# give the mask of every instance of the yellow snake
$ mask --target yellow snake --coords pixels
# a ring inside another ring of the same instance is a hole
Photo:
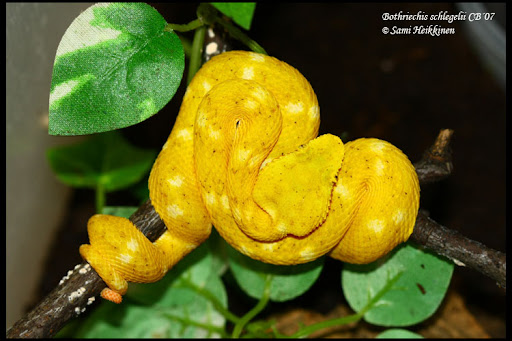
[[[251,52],[233,51],[215,56],[199,70],[187,89],[174,127],[152,169],[149,181],[150,198],[155,209],[167,227],[167,231],[152,244],[128,219],[104,215],[94,215],[88,222],[90,245],[82,245],[79,252],[94,268],[110,288],[101,295],[118,303],[127,289],[127,282],[153,282],[158,280],[181,259],[209,237],[212,224],[229,244],[247,256],[268,263],[286,265],[310,262],[325,254],[349,263],[368,263],[380,258],[409,237],[412,232],[419,206],[419,185],[414,167],[403,153],[388,142],[371,138],[364,138],[343,144],[338,137],[328,134],[317,137],[320,119],[317,98],[308,81],[293,67],[275,58]]]

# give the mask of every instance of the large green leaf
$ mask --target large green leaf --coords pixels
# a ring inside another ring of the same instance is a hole
[[[446,260],[432,253],[424,251],[417,247],[407,243],[395,249],[389,257],[366,265],[359,265],[345,264],[342,273],[342,285],[345,296],[350,306],[357,312],[367,307],[368,302],[373,302],[370,308],[364,315],[364,319],[370,323],[383,326],[408,326],[421,322],[433,314],[442,302],[448,287],[453,270],[453,263]]]
[[[224,14],[229,17],[233,19],[235,23],[236,23],[245,29],[249,31],[251,25],[254,12],[256,5],[257,4],[253,2],[249,3],[227,2],[213,2],[212,5]]]
[[[142,179],[150,169],[156,157],[156,152],[135,147],[127,143],[117,131],[106,133],[98,134],[83,142],[71,145],[51,148],[47,151],[47,157],[51,167],[59,180],[73,187],[79,187],[96,188],[100,186],[106,191],[113,191],[127,187]]]
[[[254,298],[259,299],[263,296],[266,276],[272,274],[272,281],[270,287],[270,300],[280,302],[292,299],[301,295],[311,287],[320,275],[324,262],[324,256],[312,262],[298,265],[281,266],[269,264],[254,260],[240,253],[230,246],[228,246],[228,254],[230,267],[237,282],[244,291],[250,296]]]
[[[152,7],[143,3],[102,3],[90,7],[76,18],[64,34],[57,51],[52,78],[49,106],[49,133],[55,135],[77,135],[108,131],[132,125],[141,122],[154,114],[167,104],[174,95],[180,83],[184,68],[184,54],[180,39],[172,32],[165,32],[166,20]]]

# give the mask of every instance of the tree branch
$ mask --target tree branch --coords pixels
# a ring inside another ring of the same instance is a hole
[[[56,288],[52,291],[34,308],[24,317],[16,322],[6,333],[6,338],[44,338],[53,337],[68,321],[84,312],[87,307],[93,303],[106,285],[96,272],[84,261],[68,272]],[[167,229],[148,199],[130,218],[131,222],[153,242]]]
[[[496,281],[496,285],[506,289],[506,254],[490,248],[476,241],[474,241],[462,235],[457,231],[444,227],[428,217],[424,210],[420,210],[413,233],[409,239],[425,248],[450,259],[458,266],[466,266],[476,270]]]
[[[450,142],[454,131],[450,129],[442,129],[438,135],[433,145],[425,151],[421,160],[414,164],[421,185],[424,185],[442,180],[450,175],[453,170]]]

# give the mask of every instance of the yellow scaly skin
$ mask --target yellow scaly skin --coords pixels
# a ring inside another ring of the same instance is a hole
[[[153,282],[158,280],[182,258],[208,238],[213,224],[224,239],[240,252],[254,259],[273,264],[289,265],[310,262],[325,254],[349,263],[369,263],[385,255],[398,244],[407,240],[412,232],[419,206],[419,184],[414,168],[406,156],[390,143],[376,139],[360,139],[344,144],[338,137],[328,134],[316,138],[320,120],[318,102],[310,84],[296,69],[272,57],[250,52],[232,51],[214,57],[200,69],[188,87],[174,127],[152,169],[149,181],[150,198],[155,209],[167,227],[167,231],[154,243],[149,242],[128,219],[96,214],[89,220],[88,229],[91,245],[81,245],[80,252],[110,287],[103,296],[119,303],[127,288],[127,282]]]

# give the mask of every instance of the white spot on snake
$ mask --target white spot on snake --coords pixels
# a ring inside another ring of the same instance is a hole
[[[379,234],[384,229],[385,225],[384,221],[383,221],[379,219],[373,219],[375,220],[370,220],[368,223],[368,228],[369,228],[375,231],[375,233]]]
[[[187,244],[185,247],[186,249],[190,251],[190,250],[194,250],[197,246],[196,244],[189,243],[191,244]]]
[[[265,209],[268,214],[273,218],[274,217],[276,217],[276,210],[273,209],[269,207],[268,207]]]
[[[240,219],[241,215],[240,211],[238,207],[232,207],[234,208],[230,211],[232,211],[233,217],[235,217],[235,219]]]
[[[250,110],[256,109],[257,105],[258,104],[254,101],[250,99],[249,98],[246,102],[245,100],[245,107],[248,109],[252,109]]]
[[[192,134],[190,130],[188,129],[183,129],[177,132],[177,137],[181,138],[185,140],[193,139],[192,138]]]
[[[315,259],[316,257],[316,253],[315,253],[310,249],[312,248],[305,248],[300,254],[301,258],[307,261],[311,261]]]
[[[276,227],[277,230],[283,233],[286,233],[288,231],[288,227],[285,223],[281,222],[282,223],[279,223]]]
[[[139,247],[139,244],[136,239],[132,238],[127,244],[127,248],[132,251],[136,251]]]
[[[168,214],[173,218],[177,218],[175,217],[182,216],[183,214],[183,209],[181,209],[178,205],[174,204],[168,206]]]
[[[399,224],[404,220],[405,216],[404,212],[401,210],[397,210],[393,216],[392,218],[395,223],[395,224]]]
[[[314,105],[309,108],[308,114],[310,118],[311,119],[315,120],[319,118],[320,114],[320,110],[318,105]]]
[[[267,94],[262,88],[258,87],[253,91],[252,96],[262,101],[265,101],[267,97]]]
[[[215,195],[215,193],[207,193],[205,196],[205,200],[207,205],[210,206],[212,206],[216,204],[217,203],[217,199]]]
[[[266,165],[272,161],[272,158],[269,158],[265,159],[260,167],[260,170],[264,168]]]
[[[251,67],[246,67],[243,71],[242,77],[241,78],[249,80],[253,79],[254,75],[254,69]]]
[[[209,130],[209,136],[214,139],[216,140],[220,138],[221,136],[221,135],[220,131],[214,130],[210,125]]]
[[[350,191],[343,185],[342,181],[339,181],[335,188],[334,192],[339,195],[343,198],[348,198],[352,195],[350,195]]]
[[[223,195],[222,195],[220,199],[221,203],[224,208],[224,209],[229,210],[230,210],[230,207],[229,200],[226,194],[225,194]]]
[[[240,246],[240,250],[239,251],[244,254],[247,255],[249,254],[248,249],[244,246]]]
[[[116,257],[122,262],[125,263],[129,263],[132,259],[133,257],[130,255],[125,254],[121,254]]]
[[[209,55],[216,53],[218,50],[218,44],[215,42],[210,42],[206,47],[206,53]]]
[[[237,158],[241,161],[246,161],[251,152],[250,150],[243,149],[239,149],[237,152]]]
[[[264,250],[269,252],[273,251],[275,247],[275,243],[263,243],[263,248]]]
[[[253,216],[253,210],[251,210],[245,209],[244,211],[245,219],[248,221],[252,220]]]
[[[202,84],[205,91],[205,93],[209,92],[212,86],[207,81],[203,81],[203,84]]]
[[[386,147],[386,143],[379,141],[375,141],[377,142],[372,143],[370,148],[373,152],[378,153],[382,153],[384,148]]]
[[[286,111],[287,111],[294,114],[299,113],[304,109],[303,103],[301,102],[294,103],[290,102],[284,107]]]
[[[189,85],[186,89],[186,92],[185,92],[183,100],[184,100],[189,96],[192,91],[190,86]]]
[[[200,128],[205,128],[207,124],[207,117],[205,112],[200,110],[198,113],[197,122],[197,126]]]
[[[261,54],[252,52],[253,53],[250,53],[251,60],[259,62],[264,62],[265,60],[265,56]]]
[[[384,173],[385,166],[382,160],[378,159],[375,161],[375,165],[376,175],[378,176],[382,176]]]
[[[167,179],[171,186],[177,187],[181,187],[181,186],[183,183],[184,178],[180,175],[177,175],[170,179]]]
[[[249,168],[252,168],[256,166],[260,161],[261,160],[259,156],[257,154],[256,156],[252,157],[249,162],[248,165]]]

